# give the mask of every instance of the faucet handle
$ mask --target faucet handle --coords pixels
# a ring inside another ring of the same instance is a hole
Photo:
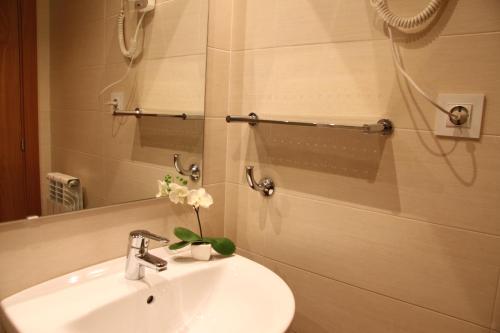
[[[147,248],[149,244],[149,240],[152,240],[157,241],[161,243],[168,243],[169,241],[170,240],[162,236],[155,234],[152,233],[146,230],[136,230],[131,232],[130,232],[129,236],[130,246],[136,248],[142,249]]]
[[[169,242],[169,239],[168,239],[164,237],[150,232],[146,230],[137,230],[130,232],[130,237],[133,238],[145,238],[165,243]]]

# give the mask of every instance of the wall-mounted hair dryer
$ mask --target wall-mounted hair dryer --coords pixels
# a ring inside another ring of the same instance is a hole
[[[118,37],[121,53],[126,57],[130,59],[132,64],[133,59],[137,58],[142,51],[137,44],[138,35],[143,23],[144,18],[147,13],[151,11],[155,8],[155,0],[128,0],[131,5],[137,10],[142,13],[138,22],[135,32],[133,36],[129,42],[129,46],[126,45],[125,38],[125,11],[124,0],[122,0],[121,6],[121,10],[118,19]]]
[[[124,81],[128,76],[135,61],[139,56],[142,51],[142,49],[138,42],[139,33],[142,29],[144,19],[148,12],[154,11],[156,0],[128,0],[129,8],[133,8],[141,13],[135,31],[130,40],[126,41],[125,34],[125,14],[126,8],[125,4],[127,0],[121,0],[121,7],[117,23],[118,29],[117,33],[120,50],[124,57],[128,58],[129,62],[127,70],[124,76],[117,81],[110,84],[100,91],[99,95],[103,95],[106,91]]]

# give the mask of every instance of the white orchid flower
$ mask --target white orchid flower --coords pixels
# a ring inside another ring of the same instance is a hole
[[[168,186],[166,182],[164,181],[158,180],[158,192],[156,195],[157,198],[168,196],[169,194]]]
[[[201,189],[193,190],[189,191],[189,193],[187,197],[187,202],[188,204],[193,206],[196,208],[202,207],[203,208],[209,208],[213,203],[213,199],[211,195],[207,193],[205,189],[203,188],[199,188]]]
[[[189,190],[186,186],[182,186],[175,183],[171,183],[173,184],[170,184],[170,191],[168,194],[170,201],[176,204],[180,203],[184,204],[189,194]]]

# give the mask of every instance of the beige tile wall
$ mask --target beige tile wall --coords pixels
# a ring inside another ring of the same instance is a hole
[[[425,38],[402,47],[406,66],[431,92],[486,92],[488,100],[481,141],[437,140],[430,132],[434,112],[416,96],[414,101],[404,85],[395,78],[387,42],[366,1],[212,0],[210,5],[205,144],[205,181],[219,205],[206,216],[214,233],[224,232],[236,240],[241,253],[271,268],[286,280],[296,296],[297,310],[292,332],[486,332],[500,329],[498,283],[500,264],[499,216],[495,208],[498,201],[498,131],[495,107],[500,84],[497,79],[500,23],[498,0],[450,1],[438,24],[432,27]],[[60,263],[39,267],[40,274],[25,277],[30,265],[20,266],[0,280],[2,296],[74,269],[121,255],[127,231],[138,226],[169,234],[173,223],[193,223],[192,218],[159,200],[125,205],[32,222],[1,225],[0,236],[8,246],[0,250],[1,262],[22,258],[24,262],[37,264],[56,255],[52,243],[68,257]],[[387,116],[395,120],[398,129],[390,139],[349,133],[263,126],[251,131],[246,125],[224,124],[225,114],[252,112],[271,117],[296,117],[356,121]],[[268,201],[246,187],[241,170],[244,164],[255,164],[257,175],[270,174],[278,184],[276,195]],[[422,7],[426,0],[412,1],[392,0],[391,7],[407,16]],[[83,88],[79,98],[94,86],[92,74],[79,76]],[[118,64],[106,66],[106,72],[122,73]],[[80,111],[94,111],[92,98]],[[116,13],[118,0],[109,1],[108,8]],[[47,241],[43,236],[48,229],[56,235]],[[89,9],[80,19],[94,15]],[[76,246],[89,251],[69,251]]]
[[[204,109],[208,7],[208,0],[182,0],[158,2],[156,9],[145,18],[144,25],[144,51],[127,80],[99,96],[101,89],[122,78],[127,70],[127,64],[118,47],[117,32],[117,19],[120,8],[120,1],[63,1],[51,1],[51,81],[52,169],[82,178],[86,207],[90,208],[127,201],[154,197],[157,190],[156,179],[161,179],[165,173],[175,174],[173,167],[173,153],[181,153],[183,165],[202,162],[204,124],[202,120],[179,121],[170,119],[141,119],[112,117],[110,107],[104,104],[111,100],[111,92],[124,92],[128,110],[140,106],[149,112],[170,113],[186,113],[190,115],[203,115]],[[130,11],[126,17],[127,38],[134,32],[137,19]]]
[[[232,41],[229,56],[219,56],[219,77],[229,73],[228,99],[212,101],[227,106],[229,114],[257,113],[262,117],[361,123],[387,117],[393,120],[397,129],[391,137],[368,136],[350,132],[260,125],[253,129],[243,124],[232,124],[227,127],[226,194],[225,233],[236,240],[241,253],[263,263],[281,275],[291,286],[297,300],[297,314],[290,330],[297,332],[488,332],[499,327],[500,214],[497,207],[500,200],[500,168],[498,154],[500,146],[498,109],[500,85],[500,3],[495,0],[448,1],[437,22],[411,40],[398,35],[406,69],[434,96],[441,92],[485,93],[487,97],[482,139],[474,141],[437,138],[432,134],[435,111],[421,98],[412,92],[395,71],[387,38],[367,1],[329,0],[233,0],[233,21],[217,35]],[[275,180],[278,190],[273,198],[267,200],[247,187],[243,172],[245,165],[255,165],[257,176],[268,175]],[[411,15],[427,4],[427,0],[410,1],[392,0],[388,3],[397,14]],[[226,82],[220,77],[217,83],[222,86]]]
[[[209,0],[209,9],[207,61],[207,79],[205,104],[206,130],[204,152],[205,177],[204,182],[211,183],[224,183],[226,180],[226,152],[227,148],[228,128],[225,122],[225,117],[228,113],[228,107],[230,72],[230,44],[232,12],[232,0]]]
[[[447,316],[406,303],[363,289],[341,282],[320,276],[305,270],[269,259],[238,248],[239,253],[248,257],[270,268],[275,272],[283,277],[295,293],[295,297],[300,300],[297,305],[295,321],[291,332],[316,332],[320,333],[341,332],[385,332],[390,333],[455,332],[486,333],[490,330],[463,321],[452,320]]]

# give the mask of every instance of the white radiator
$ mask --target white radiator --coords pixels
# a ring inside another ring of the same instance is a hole
[[[47,214],[54,214],[80,210],[83,209],[83,202],[82,187],[79,179],[65,174],[55,172],[47,173],[48,185]]]

